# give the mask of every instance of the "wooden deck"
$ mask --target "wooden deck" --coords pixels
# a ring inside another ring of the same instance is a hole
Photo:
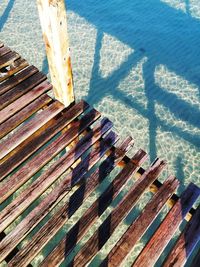
[[[41,266],[58,266],[69,256],[91,227],[113,202],[132,179],[136,179],[132,186],[116,205],[111,212],[78,251],[71,257],[66,266],[86,266],[106,243],[117,227],[137,204],[146,190],[151,190],[155,193],[136,219],[130,224],[125,232],[111,248],[106,258],[102,261],[100,266],[119,266],[144,234],[151,226],[162,209],[168,202],[172,206],[167,214],[151,236],[135,261],[132,266],[150,267],[155,264],[181,224],[186,216],[190,219],[180,234],[170,252],[164,260],[163,266],[183,266],[199,242],[200,236],[200,206],[196,209],[192,208],[200,194],[200,190],[195,184],[190,184],[180,197],[174,194],[179,185],[179,181],[172,174],[163,184],[158,181],[159,176],[166,166],[166,162],[157,158],[145,171],[141,166],[147,158],[147,154],[141,149],[130,158],[126,154],[133,145],[133,141],[131,137],[119,142],[118,136],[112,129],[112,122],[105,118],[101,119],[100,113],[83,101],[75,104],[67,109],[59,102],[46,95],[52,88],[45,75],[38,71],[37,67],[31,66],[15,52],[6,47],[0,42],[0,183],[0,261],[11,267],[31,266],[32,262],[37,255],[50,244],[52,247],[52,240],[60,231],[64,232],[61,238],[53,243],[53,248],[39,264]],[[118,170],[117,174],[104,190],[73,224],[70,229],[66,230],[66,224],[88,198],[107,178],[114,169]],[[193,263],[199,266],[199,253]]]

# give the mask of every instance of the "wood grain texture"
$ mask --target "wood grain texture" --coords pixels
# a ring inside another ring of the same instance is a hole
[[[0,138],[4,137],[7,134],[14,129],[23,122],[36,112],[42,108],[46,105],[50,103],[53,100],[46,94],[43,95],[39,97],[34,101],[24,108],[10,118],[5,121],[4,123],[0,124]]]
[[[29,66],[20,72],[15,75],[11,77],[7,80],[1,83],[0,86],[0,95],[1,95],[11,89],[15,86],[19,84],[23,81],[37,72],[38,72],[38,70],[37,68],[33,66]]]
[[[83,184],[79,188],[70,198],[65,205],[60,208],[57,213],[53,215],[45,225],[33,236],[31,240],[10,262],[7,266],[22,266],[30,262],[41,250],[45,245],[60,229],[75,212],[89,195],[97,186],[114,168],[117,164],[123,157],[130,147],[132,142],[132,138],[127,138],[102,164],[85,180],[83,180]],[[53,194],[57,194],[61,197],[63,194],[63,188],[66,188],[66,181],[72,180],[84,179],[84,175],[86,171],[90,170],[94,165],[105,153],[112,145],[117,140],[117,136],[109,134],[96,145],[87,158],[77,166],[74,170],[64,181],[60,183],[59,188],[56,188]],[[53,195],[52,197],[48,196],[48,197],[52,202]],[[78,177],[71,178],[75,176],[76,175]]]
[[[0,162],[0,180],[2,179],[12,171],[20,164],[40,148],[54,136],[65,127],[66,127],[75,119],[86,110],[90,106],[85,102],[81,101],[68,110],[67,108],[62,111],[62,116],[59,114],[45,124],[22,143],[17,148],[13,150],[5,157]]]
[[[145,207],[141,214],[137,218],[129,227],[127,230],[117,243],[110,252],[104,261],[102,262],[101,267],[106,266],[120,266],[120,265],[124,259],[129,253],[136,243],[148,229],[155,219],[161,210],[178,186],[179,184],[178,180],[174,176],[170,176],[164,183],[158,191],[153,197],[150,201]]]
[[[78,241],[83,237],[86,232],[100,215],[105,211],[115,197],[116,197],[127,181],[129,179],[130,179],[141,163],[144,162],[147,157],[146,153],[141,150],[132,158],[135,163],[129,162],[124,168],[115,178],[113,181],[107,188],[104,192],[92,205],[85,213],[79,221],[74,225],[72,229],[68,232],[66,237],[62,239],[58,246],[52,251],[42,263],[41,266],[48,266],[48,262],[52,262],[53,266],[58,266],[64,259],[72,250],[75,246]]]
[[[0,202],[2,202],[14,192],[39,170],[48,162],[55,156],[79,135],[83,131],[101,115],[95,110],[92,110],[82,118],[82,120],[73,123],[72,127],[67,131],[61,135],[54,141],[38,154],[30,160],[27,164],[22,167],[15,173],[0,187]]]
[[[1,68],[6,67],[10,65],[16,60],[20,58],[20,55],[17,53],[13,51],[11,52],[10,52],[0,57],[0,69],[3,69]]]
[[[19,251],[17,247],[15,247],[9,254],[5,259],[4,261],[8,263],[17,253]],[[0,241],[4,239],[2,238],[5,238],[6,235],[5,232],[1,232],[0,235]],[[30,267],[32,266],[27,266]]]
[[[74,163],[81,155],[101,137],[105,133],[113,126],[109,120],[106,119],[92,131],[80,140],[77,145],[51,165],[47,171],[45,172],[34,182],[26,189],[9,205],[1,212],[0,217],[0,232],[4,230],[16,217],[20,215],[27,206],[31,204],[30,200],[34,200],[38,196],[44,192],[44,189],[51,185],[55,180],[58,177]],[[43,162],[49,153],[50,155],[55,152],[56,148],[59,152],[62,146],[61,150],[62,149],[75,138],[79,135],[79,129],[70,128],[68,132],[62,136],[57,139],[53,145],[47,147],[46,153],[43,151],[30,161],[25,166],[22,171],[19,170],[20,174],[14,173],[14,180],[9,179],[3,187],[2,186],[0,192],[2,196],[1,199],[5,199],[10,193],[16,191],[16,188],[18,188],[22,182],[27,181],[27,177],[30,177],[36,172],[34,171],[42,168],[39,166],[43,166]],[[35,193],[34,195],[33,190]]]
[[[200,239],[200,206],[199,206],[196,211],[190,222],[188,222],[188,223],[182,234],[181,234],[174,247],[170,252],[169,255],[163,264],[163,267],[168,267],[172,266],[175,267],[179,267],[184,266],[187,260],[193,251]]]
[[[49,69],[55,97],[57,99],[66,106],[69,106],[74,101],[73,82],[71,63],[70,55],[69,40],[67,30],[66,9],[64,0],[56,0],[52,1],[46,0],[37,0],[40,20],[43,33],[43,37],[46,49],[46,52],[48,60]]]
[[[11,52],[10,48],[3,46],[2,48],[0,45],[0,57],[10,52]]]
[[[73,148],[65,155],[59,159],[53,164],[50,167],[46,172],[39,177],[36,181],[32,183],[28,190],[25,189],[11,204],[4,209],[0,216],[0,230],[8,226],[11,221],[15,218],[40,195],[66,170],[90,147],[98,141],[101,137],[104,134],[112,127],[112,123],[107,119],[105,119],[89,133],[79,141],[75,148]],[[21,224],[17,227],[4,238],[0,244],[0,261],[4,259],[18,242],[23,238],[25,227]],[[74,183],[79,181],[74,181],[74,176],[73,179],[67,180],[67,185],[61,189],[70,191],[69,190]],[[40,205],[30,213],[37,218],[38,210]],[[46,203],[45,207],[47,207],[50,200],[49,198],[49,202]]]
[[[27,266],[42,249],[58,232],[88,197],[123,158],[123,168],[113,181],[83,215],[77,223],[72,226],[66,237],[61,240],[40,266],[58,266],[75,247],[92,225],[104,212],[116,197],[136,171],[141,170],[140,165],[146,158],[146,153],[141,150],[131,159],[124,155],[132,142],[131,137],[124,141],[119,147],[115,148],[114,143],[118,140],[118,136],[112,131],[104,135],[112,126],[111,122],[105,119],[91,130],[90,126],[100,115],[94,108],[81,118],[77,118],[89,106],[84,101],[65,109],[63,105],[44,94],[53,87],[46,81],[46,76],[40,73],[36,67],[30,65],[15,52],[13,52],[0,41],[0,139],[20,125],[17,130],[0,144],[0,182],[10,174],[0,186],[0,203],[4,202],[8,197],[27,181],[64,148],[71,145],[67,152],[58,159],[34,181],[28,186],[0,212],[0,262],[4,259],[8,262],[8,266],[16,267]],[[101,266],[119,266],[123,259],[148,228],[178,185],[178,181],[172,175],[163,185],[156,179],[167,163],[157,159],[147,172],[143,168],[137,181],[69,264],[68,266],[85,266],[106,242],[118,225],[135,205],[145,190],[150,187],[155,194],[146,206],[143,211],[131,225],[113,248]],[[173,195],[171,203],[173,207],[162,222],[136,260],[133,266],[153,266],[185,216],[191,208],[200,193],[199,188],[191,184],[179,200],[178,195]],[[200,208],[198,208],[180,236],[170,254],[165,261],[164,266],[183,266],[199,241],[200,233]],[[67,39],[57,60],[58,76],[53,68],[53,78],[58,81],[58,86],[54,84],[55,95],[67,106],[74,101],[72,75],[68,41]],[[47,30],[56,25],[57,32],[64,34],[65,18],[63,0],[43,1],[38,0],[39,10],[43,12],[44,5],[56,16],[48,17],[49,21],[53,22]],[[40,229],[27,244],[18,250],[17,246],[69,192],[76,185],[80,186],[75,192]],[[37,199],[39,204],[28,212],[20,223],[6,235],[3,231],[26,209]],[[58,48],[61,39],[51,40],[51,36],[44,34],[48,55],[53,58],[51,52]],[[42,199],[38,199],[67,169],[71,170],[56,186],[53,190]],[[106,158],[91,174],[91,170],[105,154]],[[48,26],[46,14],[42,20],[44,25]],[[199,267],[199,254],[194,263]],[[58,18],[58,13],[63,15],[63,19]],[[62,66],[68,68],[63,73]]]
[[[157,179],[153,183],[150,187],[150,192],[154,193],[155,194],[162,185],[162,182]],[[172,208],[179,198],[180,197],[176,194],[173,194],[169,201],[167,203],[168,207]],[[195,212],[195,208],[194,209],[193,206],[187,214],[185,218],[186,221],[189,221],[191,219]],[[141,167],[138,170],[137,175],[142,176],[145,171],[145,169]],[[130,160],[129,157],[126,156],[124,160],[124,162],[128,162]]]
[[[153,266],[170,240],[189,210],[200,195],[200,190],[198,187],[191,183],[181,196],[181,197],[169,212],[156,231],[150,240],[146,245],[132,266],[136,267],[146,267]]]
[[[0,111],[0,123],[4,122],[6,120],[12,116],[17,112],[23,108],[37,98],[44,93],[49,91],[52,87],[50,83],[46,81],[43,82],[27,93],[16,100]]]
[[[1,159],[7,155],[8,153],[14,149],[19,145],[27,138],[30,136],[41,127],[60,112],[64,109],[64,107],[60,102],[56,101],[51,104],[48,108],[37,114],[30,120],[16,131],[13,135],[4,140],[0,145],[0,159]]]
[[[39,84],[46,80],[46,76],[43,74],[39,72],[37,72],[25,80],[21,83],[17,85],[8,91],[1,95],[0,100],[0,108],[1,110],[10,104],[23,95],[35,87]]]
[[[72,171],[71,174],[67,175],[65,179],[59,184],[59,186],[43,199],[37,207],[27,216],[25,220],[22,221],[18,227],[17,231],[13,232],[12,234],[11,241],[14,240],[16,241],[14,242],[18,242],[22,235],[27,234],[27,229],[29,229],[34,226],[38,224],[43,217],[65,196],[69,193],[69,189],[71,186],[72,180],[75,180],[74,171]],[[118,137],[115,133],[111,131],[107,136],[100,141],[94,149],[91,155],[91,163],[90,168],[96,162],[92,161],[92,157],[95,153],[103,156],[107,149],[109,149],[116,141]],[[87,170],[82,167],[83,166],[83,162],[82,162],[77,166],[76,171],[76,175],[78,179],[82,179],[83,176],[86,171]],[[12,247],[13,245],[13,241],[11,245]],[[84,163],[85,165],[85,160]]]
[[[1,82],[7,79],[13,75],[14,74],[15,74],[29,65],[27,61],[24,59],[20,58],[16,60],[12,65],[13,66],[10,66],[8,70],[4,71],[0,70],[0,82]]]
[[[85,266],[89,261],[103,246],[114,231],[118,225],[125,217],[128,213],[134,206],[137,202],[142,194],[148,187],[154,181],[164,168],[167,164],[163,161],[157,159],[154,163],[146,172],[140,179],[138,179],[131,189],[127,194],[120,202],[98,229],[93,235],[81,249],[68,266]],[[126,179],[127,174],[122,176],[122,180]],[[133,164],[132,162],[129,164]]]

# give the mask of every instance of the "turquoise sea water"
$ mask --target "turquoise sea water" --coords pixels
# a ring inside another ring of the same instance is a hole
[[[151,161],[157,156],[168,160],[168,167],[165,176],[174,173],[181,181],[182,185],[181,190],[190,182],[195,182],[200,186],[200,53],[200,0],[103,0],[99,1],[85,0],[81,1],[69,0],[67,4],[68,10],[68,23],[70,38],[76,99],[83,98],[112,120],[117,132],[122,136],[132,135],[135,140],[135,149],[142,148],[149,153]],[[36,6],[36,1],[24,0],[1,0],[0,7],[0,39],[7,45],[19,52],[31,63],[37,66],[47,74],[48,70]]]

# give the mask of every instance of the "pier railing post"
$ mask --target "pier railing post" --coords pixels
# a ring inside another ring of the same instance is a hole
[[[70,55],[69,42],[67,30],[67,21],[66,10],[64,0],[37,0],[38,7],[41,24],[46,50],[47,57],[49,66],[49,69],[55,97],[66,106],[68,106],[74,102],[73,82]]]

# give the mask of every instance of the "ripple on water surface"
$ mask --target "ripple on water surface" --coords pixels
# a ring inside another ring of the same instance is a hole
[[[83,98],[95,107],[114,122],[114,128],[123,137],[130,135],[134,137],[135,145],[132,153],[141,148],[149,152],[151,161],[157,156],[167,159],[169,164],[166,171],[161,179],[173,172],[182,182],[181,192],[189,182],[194,182],[200,185],[200,118],[200,52],[199,48],[200,36],[200,4],[198,0],[164,0],[156,1],[152,0],[116,1],[80,1],[69,0],[68,19],[76,97],[78,99]],[[22,0],[13,1],[1,0],[0,11],[0,39],[20,53],[30,62],[48,73],[48,67],[45,54],[37,11],[36,1]],[[140,250],[143,242],[137,244],[135,252],[127,263],[127,267]],[[42,260],[43,256],[41,253],[34,262],[36,265]],[[123,226],[119,229],[119,233],[124,231]],[[88,206],[94,200],[90,198]],[[149,197],[145,196],[144,204]],[[80,213],[84,210],[82,206]]]

